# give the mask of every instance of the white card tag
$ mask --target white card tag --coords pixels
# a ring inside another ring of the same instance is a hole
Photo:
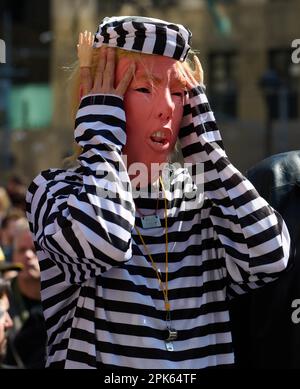
[[[170,352],[173,352],[174,351],[174,347],[173,342],[169,341],[165,341],[166,350]]]
[[[144,229],[148,229],[157,227],[161,227],[161,223],[160,218],[156,215],[150,215],[148,216],[143,216],[141,219],[142,225]]]

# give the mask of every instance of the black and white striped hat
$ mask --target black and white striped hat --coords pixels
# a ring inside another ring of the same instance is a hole
[[[95,36],[95,40],[94,47],[100,47],[104,44],[113,47],[118,47],[126,50],[151,54],[157,54],[173,58],[180,61],[184,61],[190,48],[191,32],[181,24],[174,24],[158,19],[135,16],[120,16],[118,17],[105,17],[101,23]]]

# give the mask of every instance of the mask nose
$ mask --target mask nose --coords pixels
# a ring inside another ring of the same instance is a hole
[[[161,112],[159,113],[159,117],[163,122],[167,122],[170,121],[171,117],[171,114],[168,112]]]
[[[174,109],[174,103],[172,100],[170,91],[168,90],[161,94],[161,96],[158,102],[158,116],[160,120],[164,123],[166,123],[170,121],[172,117]]]

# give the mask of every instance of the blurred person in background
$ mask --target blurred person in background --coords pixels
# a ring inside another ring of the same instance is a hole
[[[232,300],[230,306],[232,320],[233,338],[237,367],[241,368],[280,369],[300,369],[300,315],[299,311],[300,301],[300,172],[300,150],[277,154],[265,159],[247,171],[247,176],[262,196],[283,216],[290,233],[292,250],[291,251],[295,258],[290,264],[286,272],[278,279],[262,288]]]
[[[22,269],[11,282],[12,299],[10,311],[14,323],[14,327],[9,336],[8,351],[5,363],[9,365],[15,365],[20,368],[43,368],[45,364],[45,355],[46,335],[40,297],[40,271],[34,245],[27,220],[24,218],[17,221],[13,244],[13,264],[21,265]]]
[[[26,200],[25,200],[27,188],[23,181],[19,176],[15,175],[14,175],[9,178],[9,179],[6,186],[6,189],[13,207],[20,209],[24,212],[26,212]]]
[[[9,303],[9,289],[10,285],[9,282],[2,277],[1,268],[0,269],[0,369],[6,367],[2,363],[6,356],[8,331],[10,329],[13,327],[13,322],[10,316],[9,311],[10,304]]]
[[[16,208],[14,208],[9,210],[2,220],[2,224],[0,228],[0,245],[3,250],[6,262],[10,263],[12,262],[13,244],[14,239],[16,231],[16,225],[17,221],[25,216],[23,211]]]

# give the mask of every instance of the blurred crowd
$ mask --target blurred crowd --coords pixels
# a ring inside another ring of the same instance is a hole
[[[26,215],[26,203],[25,199],[27,187],[18,176],[12,176],[5,187],[0,187],[0,330],[0,366],[7,368],[43,368],[45,363],[45,353],[46,335],[40,298],[40,269]]]

